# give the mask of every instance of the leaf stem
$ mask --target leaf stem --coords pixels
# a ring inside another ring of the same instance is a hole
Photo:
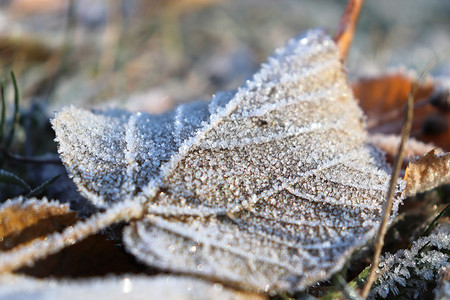
[[[353,40],[356,25],[363,2],[363,0],[349,0],[343,15],[342,16],[338,25],[338,28],[334,39],[337,44],[341,60],[344,62],[350,47]]]

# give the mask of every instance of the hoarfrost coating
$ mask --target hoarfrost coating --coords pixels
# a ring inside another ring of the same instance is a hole
[[[62,159],[81,192],[95,204],[108,207],[122,201],[139,201],[145,209],[146,215],[125,229],[124,239],[127,249],[145,263],[165,269],[212,278],[243,288],[257,291],[301,289],[338,271],[352,252],[373,237],[379,223],[390,176],[390,172],[382,153],[368,141],[364,125],[364,117],[348,86],[334,41],[320,30],[312,30],[292,40],[275,52],[254,76],[234,92],[218,93],[209,103],[197,102],[181,106],[173,111],[158,116],[120,111],[92,112],[70,107],[57,114],[53,122]],[[399,179],[394,206],[394,216],[401,200],[404,183]]]
[[[381,259],[379,266],[381,275],[375,284],[375,288],[371,291],[370,298],[375,299],[377,295],[386,298],[390,293],[395,296],[399,295],[401,289],[403,289],[402,294],[412,299],[424,298],[429,282],[436,282],[439,276],[439,270],[450,265],[450,255],[448,254],[450,249],[450,225],[447,223],[442,224],[428,236],[422,237],[412,243],[410,249],[402,249],[394,254],[386,253]]]

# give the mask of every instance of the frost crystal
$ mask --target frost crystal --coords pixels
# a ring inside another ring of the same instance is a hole
[[[211,299],[228,300],[259,300],[264,298],[253,294],[248,294],[229,289],[224,287],[220,284],[215,284],[198,279],[172,276],[157,276],[151,277],[131,275],[120,277],[109,277],[100,279],[78,280],[67,281],[61,280],[41,280],[23,276],[5,275],[0,277],[0,285],[3,287],[0,290],[0,300],[23,300],[28,299],[33,300],[40,299],[44,300],[57,299],[73,300],[84,299],[144,299],[205,300]]]
[[[142,261],[164,269],[215,278],[242,288],[259,291],[300,289],[339,270],[354,249],[366,243],[373,235],[378,225],[390,175],[382,154],[368,141],[363,122],[364,117],[349,88],[334,42],[320,30],[312,30],[288,42],[286,46],[277,50],[253,77],[235,92],[217,94],[209,103],[199,102],[180,106],[175,110],[159,116],[142,113],[133,114],[121,111],[89,112],[71,107],[57,114],[54,121],[61,157],[82,193],[97,204],[107,206],[119,201],[130,200],[142,202],[148,214],[125,229],[125,246]],[[403,183],[399,181],[393,215],[402,197]]]
[[[403,290],[402,295],[412,299],[416,299],[425,297],[422,293],[427,292],[429,283],[433,284],[437,281],[440,269],[450,265],[450,258],[449,254],[450,246],[450,224],[444,224],[428,236],[420,238],[412,244],[411,249],[400,250],[394,255],[387,253],[380,260],[379,268],[382,275],[380,276],[371,292],[371,298],[375,298],[377,294],[385,299],[390,293],[396,296],[400,294],[400,288]]]

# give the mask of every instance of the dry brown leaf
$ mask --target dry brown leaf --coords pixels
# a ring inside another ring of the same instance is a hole
[[[44,259],[36,260],[33,265],[21,268],[17,272],[39,277],[67,277],[96,276],[108,274],[129,273],[141,272],[147,268],[133,262],[127,254],[116,246],[114,241],[110,240],[103,234],[97,234],[88,238]],[[60,232],[65,228],[75,223],[78,219],[75,212],[71,211],[68,205],[54,201],[31,199],[26,199],[21,197],[10,200],[4,203],[0,208],[0,250],[4,251],[20,249],[26,243],[55,232]]]
[[[59,54],[59,50],[52,47],[49,43],[45,43],[41,41],[30,35],[24,35],[12,36],[4,35],[0,36],[0,59],[4,62],[8,62],[16,60],[20,58],[22,62],[32,64],[37,63],[41,63],[45,62],[49,60],[54,56]]]
[[[367,116],[367,124],[370,133],[393,134],[399,134],[403,119],[403,109],[409,95],[414,85],[415,88],[414,107],[414,118],[411,136],[426,143],[432,143],[437,146],[442,148],[446,151],[450,151],[450,115],[449,110],[432,104],[430,99],[435,98],[438,93],[448,93],[448,88],[445,88],[443,83],[435,79],[429,78],[422,83],[418,82],[415,76],[400,71],[395,73],[386,74],[376,77],[366,78],[362,78],[353,83],[352,87],[355,97],[359,99],[360,105]]]
[[[33,199],[27,199],[20,197],[8,201],[0,206],[0,250],[7,250],[28,242],[39,237],[44,236],[55,231],[60,231],[66,226],[74,224],[77,220],[76,213],[70,210],[69,206],[55,201],[49,201],[45,198],[41,200]]]
[[[404,72],[399,71],[399,72],[388,74],[384,74],[380,76],[367,78],[361,78],[352,84],[352,88],[355,96],[360,101],[360,105],[369,117],[387,113],[403,107],[408,97],[414,83],[412,77]],[[429,80],[424,83],[419,85],[416,92],[415,101],[429,97],[433,91],[433,83]]]
[[[404,179],[407,183],[405,191],[406,196],[412,196],[418,193],[423,192],[444,184],[450,183],[450,153],[438,154],[437,156],[434,149],[423,157],[414,162],[412,162],[408,165]]]
[[[98,276],[104,276],[108,274],[112,274],[151,273],[152,269],[135,262],[125,251],[116,246],[116,242],[112,240],[105,234],[97,234],[87,238],[84,240],[45,258],[36,261],[33,266],[20,268],[17,272],[35,277],[42,278],[50,277],[57,278],[76,278]]]

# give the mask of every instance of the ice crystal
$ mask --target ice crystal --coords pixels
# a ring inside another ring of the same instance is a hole
[[[394,255],[387,253],[381,258],[379,266],[381,275],[371,293],[371,298],[375,298],[377,294],[385,299],[390,294],[395,296],[399,295],[401,289],[402,295],[408,298],[423,298],[423,293],[429,289],[428,284],[434,284],[437,280],[439,276],[439,271],[444,267],[450,265],[450,258],[449,254],[450,246],[450,225],[446,224],[439,227],[430,235],[419,239],[413,242],[411,248],[400,250]]]
[[[378,225],[390,175],[382,154],[368,140],[363,121],[364,117],[349,88],[335,45],[330,37],[319,30],[311,30],[276,51],[253,77],[242,85],[237,91],[217,94],[210,103],[198,102],[180,106],[175,110],[158,116],[120,111],[91,112],[71,107],[57,114],[53,122],[62,159],[81,192],[95,204],[107,207],[121,201],[141,202],[147,213],[125,230],[124,239],[127,249],[145,263],[165,269],[213,278],[247,289],[260,291],[300,289],[339,270],[354,249],[366,243],[373,235]],[[394,210],[394,215],[400,201],[404,183],[399,181]]]

